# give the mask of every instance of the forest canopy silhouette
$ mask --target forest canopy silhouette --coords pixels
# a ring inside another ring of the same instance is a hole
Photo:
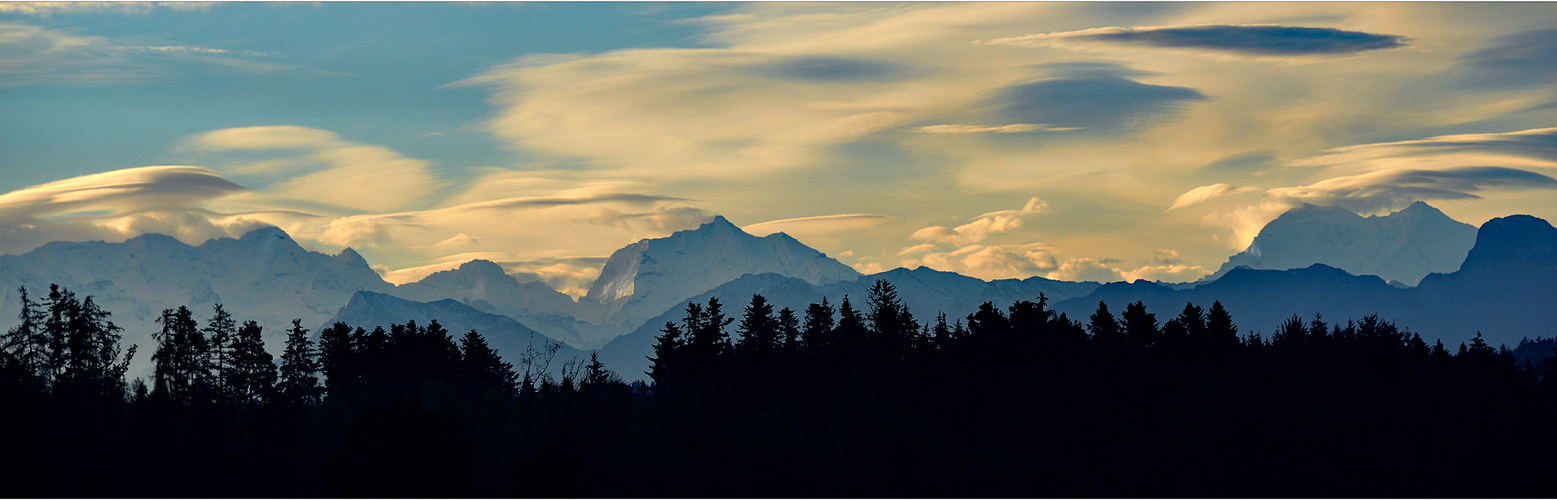
[[[17,496],[288,496],[800,497],[1173,496],[1541,496],[1549,494],[1557,389],[1550,353],[1524,357],[1476,339],[1451,349],[1377,316],[1343,319],[1291,317],[1263,335],[1247,332],[1220,302],[1153,312],[1139,302],[1098,306],[1086,319],[1055,313],[1043,295],[998,309],[990,302],[960,316],[916,316],[887,281],[876,281],[864,296],[778,309],[758,294],[736,309],[716,298],[686,304],[683,318],[663,325],[646,374],[616,374],[596,358],[555,360],[560,344],[543,342],[516,353],[497,353],[479,331],[449,332],[436,321],[373,327],[337,323],[314,333],[293,320],[279,357],[265,350],[261,325],[233,317],[219,304],[206,316],[181,306],[163,311],[153,346],[122,346],[111,313],[57,285],[37,298],[22,288],[22,311],[0,349],[0,384],[9,432],[10,491]],[[153,379],[125,381],[127,363],[140,352],[152,352]]]

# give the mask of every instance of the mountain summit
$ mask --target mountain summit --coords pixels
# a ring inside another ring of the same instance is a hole
[[[746,233],[723,217],[717,217],[693,230],[678,231],[665,238],[645,239],[614,252],[581,302],[603,309],[603,323],[636,327],[635,323],[658,315],[682,301],[747,274],[774,273],[819,285],[858,278],[858,272],[783,233],[776,233],[760,238]]]
[[[1323,207],[1307,204],[1290,210],[1266,225],[1246,250],[1233,256],[1205,281],[1214,280],[1239,267],[1280,270],[1302,268],[1318,263],[1344,270],[1355,275],[1375,275],[1385,279],[1413,286],[1430,273],[1447,273],[1457,270],[1476,241],[1477,228],[1454,220],[1428,204],[1418,201],[1399,211],[1388,215],[1363,217],[1339,207]]]

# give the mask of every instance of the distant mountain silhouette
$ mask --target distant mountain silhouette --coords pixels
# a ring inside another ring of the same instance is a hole
[[[588,344],[591,339],[612,335],[610,329],[586,321],[593,313],[586,304],[581,304],[541,282],[522,282],[505,272],[498,264],[484,260],[473,260],[463,264],[456,269],[437,272],[419,281],[398,286],[389,294],[419,302],[453,299],[481,311],[510,317],[550,337],[561,340],[575,346]]]
[[[1341,269],[1355,275],[1373,275],[1406,285],[1414,285],[1428,274],[1452,272],[1459,267],[1475,240],[1476,227],[1453,220],[1425,203],[1418,201],[1400,211],[1384,216],[1363,217],[1339,207],[1323,207],[1306,204],[1288,211],[1266,225],[1246,250],[1233,256],[1214,273],[1202,281],[1214,280],[1239,267],[1280,270],[1302,268],[1318,263]]]
[[[0,317],[14,320],[19,310],[17,288],[25,284],[35,298],[47,294],[49,284],[58,284],[82,296],[90,295],[104,309],[112,312],[111,320],[123,329],[124,345],[137,344],[142,348],[131,367],[130,378],[146,375],[155,344],[150,333],[161,330],[156,321],[163,309],[188,304],[202,325],[211,313],[211,304],[222,303],[237,319],[258,321],[263,327],[268,350],[280,354],[289,322],[296,317],[312,326],[334,315],[353,293],[362,290],[385,292],[394,287],[381,279],[355,251],[347,249],[334,256],[305,250],[279,228],[269,227],[252,231],[238,238],[218,238],[193,247],[166,235],[146,234],[121,243],[89,242],[52,242],[25,254],[0,256]]]
[[[1525,214],[1490,220],[1479,229],[1474,245],[1457,271],[1445,274],[1430,274],[1415,288],[1396,288],[1373,276],[1356,276],[1319,263],[1301,269],[1277,270],[1233,269],[1217,280],[1180,290],[1142,281],[1104,285],[1090,295],[1056,304],[1056,309],[1074,315],[1091,313],[1101,299],[1115,308],[1140,299],[1165,322],[1162,312],[1177,312],[1187,301],[1203,306],[1221,300],[1242,330],[1269,333],[1284,319],[1295,314],[1309,320],[1317,313],[1333,323],[1376,313],[1420,334],[1431,343],[1436,338],[1452,345],[1468,341],[1480,331],[1488,344],[1516,346],[1523,337],[1549,336],[1557,330],[1557,317],[1550,313],[1557,308],[1557,230],[1545,221]]]
[[[424,327],[435,319],[456,339],[472,329],[478,331],[505,360],[516,363],[531,342],[537,349],[552,339],[506,316],[484,312],[452,299],[423,302],[408,300],[380,293],[363,291],[356,293],[337,315],[322,323],[316,332],[338,321],[371,331],[375,326],[389,329],[391,325],[415,321]],[[587,359],[588,354],[565,345],[556,355],[552,368],[554,375],[564,362],[574,358]]]
[[[851,280],[824,285],[815,285],[800,279],[769,273],[742,276],[714,289],[682,301],[676,306],[645,322],[637,329],[612,341],[598,351],[601,359],[628,380],[642,379],[649,365],[645,356],[651,355],[654,341],[667,321],[681,322],[687,302],[706,303],[710,297],[718,297],[725,305],[726,313],[737,318],[753,294],[761,294],[777,310],[787,307],[795,311],[797,318],[803,316],[806,306],[826,298],[836,308],[846,295],[857,309],[864,307],[867,289],[878,279],[893,283],[901,301],[912,310],[928,317],[918,318],[920,322],[932,321],[938,312],[946,313],[950,323],[975,310],[986,300],[1004,308],[1017,300],[1033,300],[1043,293],[1052,300],[1061,300],[1090,293],[1100,285],[1094,282],[1065,282],[1036,277],[1021,280],[1011,279],[986,281],[954,273],[920,267],[915,269],[899,268]]]
[[[693,296],[712,289],[746,274],[776,273],[819,285],[858,278],[860,274],[851,268],[803,244],[784,233],[776,233],[760,238],[746,233],[721,216],[693,230],[679,231],[665,238],[645,239],[614,252],[582,301],[602,309],[601,323],[632,328]]]

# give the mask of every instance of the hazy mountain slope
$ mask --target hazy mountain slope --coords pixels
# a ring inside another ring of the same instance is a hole
[[[1371,275],[1413,286],[1430,273],[1447,273],[1458,269],[1475,240],[1476,227],[1453,220],[1426,203],[1416,202],[1402,210],[1385,216],[1363,217],[1341,208],[1306,205],[1288,211],[1266,225],[1246,250],[1233,256],[1216,272],[1203,281],[1213,280],[1238,267],[1279,270],[1301,268],[1318,263],[1341,269],[1355,275]]]
[[[35,298],[47,295],[48,285],[55,282],[83,297],[90,294],[99,305],[113,314],[110,319],[123,329],[123,345],[138,344],[142,347],[132,366],[131,377],[147,375],[155,344],[150,334],[160,329],[156,321],[163,309],[189,305],[202,325],[210,317],[212,304],[222,303],[238,321],[254,320],[263,325],[268,349],[278,356],[283,346],[286,328],[295,317],[307,325],[318,324],[333,316],[357,290],[388,291],[393,286],[383,281],[356,252],[348,249],[335,256],[304,250],[281,229],[265,227],[240,237],[211,240],[194,247],[167,236],[149,233],[120,243],[88,242],[54,242],[22,255],[0,255],[0,317],[14,319],[20,311],[17,287],[26,285]]]
[[[1524,214],[1491,220],[1479,229],[1474,246],[1455,273],[1429,275],[1415,288],[1395,288],[1372,276],[1354,276],[1334,268],[1319,264],[1287,271],[1236,269],[1217,280],[1182,291],[1144,282],[1104,285],[1091,295],[1059,303],[1055,308],[1079,319],[1092,312],[1101,299],[1117,314],[1129,302],[1142,300],[1161,322],[1175,316],[1188,301],[1206,308],[1217,299],[1227,307],[1242,330],[1268,334],[1293,313],[1309,320],[1318,312],[1329,322],[1342,322],[1374,313],[1422,335],[1430,343],[1440,338],[1451,347],[1470,340],[1479,330],[1489,344],[1515,346],[1524,337],[1551,336],[1557,329],[1557,277],[1557,230],[1545,221]]]
[[[521,357],[528,346],[542,347],[550,339],[506,316],[483,312],[452,299],[424,302],[412,301],[380,293],[363,291],[356,293],[337,315],[321,323],[320,328],[339,322],[369,330],[379,326],[388,330],[392,324],[402,324],[413,320],[422,326],[436,320],[457,339],[472,329],[481,333],[505,361],[519,365]],[[572,359],[588,359],[588,354],[565,345],[556,355],[550,369],[557,376],[562,364]]]
[[[420,302],[453,299],[478,310],[510,317],[548,336],[576,346],[588,344],[591,339],[614,336],[610,328],[588,323],[580,318],[589,316],[585,306],[575,302],[571,297],[556,291],[541,282],[521,282],[514,277],[505,273],[499,265],[485,260],[472,260],[455,269],[437,272],[419,281],[398,286],[390,293],[395,296]]]
[[[824,284],[857,278],[859,273],[782,233],[776,233],[761,238],[745,233],[720,215],[695,230],[679,231],[665,238],[645,239],[614,252],[581,303],[601,309],[600,324],[632,328],[689,298],[747,274],[773,273],[796,278],[812,284]]]
[[[684,301],[646,322],[639,328],[610,342],[599,351],[601,360],[628,379],[642,378],[649,365],[646,356],[652,355],[652,346],[666,321],[681,322],[686,302],[706,303],[710,297],[718,297],[723,304],[726,316],[738,318],[753,294],[762,294],[777,310],[787,307],[796,311],[796,317],[802,319],[807,306],[825,297],[836,308],[846,295],[855,309],[866,308],[866,291],[879,279],[892,283],[904,304],[914,312],[921,323],[932,321],[937,312],[945,312],[952,321],[974,311],[983,302],[990,301],[1003,308],[1018,300],[1035,300],[1041,292],[1055,301],[1090,293],[1099,284],[1062,282],[1037,278],[988,281],[922,267],[913,270],[900,268],[847,281],[818,286],[799,279],[770,273],[746,275]],[[730,333],[733,337],[737,333],[732,326]]]

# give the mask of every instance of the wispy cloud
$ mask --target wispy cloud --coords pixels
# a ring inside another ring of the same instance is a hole
[[[892,218],[888,216],[875,214],[838,214],[782,219],[753,224],[742,227],[745,232],[760,236],[781,232],[792,235],[810,235],[820,233],[830,233],[866,230],[877,226]]]
[[[1201,203],[1215,198],[1250,192],[1258,191],[1258,187],[1250,186],[1239,187],[1224,183],[1212,184],[1214,185],[1201,186],[1186,192],[1178,197],[1166,211],[1170,211]]]
[[[239,174],[270,174],[267,179],[274,182],[268,190],[273,196],[340,207],[353,210],[380,211],[401,209],[421,204],[429,193],[438,187],[438,182],[429,172],[429,162],[406,157],[388,148],[343,140],[333,132],[300,126],[259,126],[224,129],[200,134],[185,141],[184,150],[211,152],[293,150],[303,153],[303,157],[281,162],[263,162],[264,169],[241,164],[233,170]],[[304,170],[301,176],[296,172],[277,172],[285,169]]]
[[[80,34],[73,30],[58,29],[18,22],[0,22],[0,86],[64,85],[83,86],[143,84],[176,78],[194,68],[222,68],[254,74],[288,71],[322,73],[308,67],[259,60],[269,54],[261,51],[218,48],[188,45],[156,45],[124,44],[104,37]]]
[[[188,11],[195,10],[208,10],[217,2],[95,2],[91,1],[81,2],[61,2],[8,2],[0,3],[0,14],[17,14],[37,16],[46,18],[56,14],[115,13],[133,15],[144,15],[157,8]]]
[[[204,209],[206,202],[249,191],[208,169],[188,166],[154,166],[118,170],[57,181],[0,195],[0,253],[20,253],[50,241],[65,240],[120,240],[147,232],[170,234],[195,243],[217,236],[231,236],[236,231],[255,226],[259,222],[249,218],[223,216]]]
[[[938,125],[917,127],[911,130],[922,133],[943,134],[1003,133],[1046,132],[1053,132],[1079,130],[1079,127],[1062,127],[1040,124],[1023,124],[1019,123],[999,126],[988,126],[953,124]]]
[[[992,234],[1005,232],[1021,226],[1023,222],[1022,217],[1042,213],[1048,211],[1048,205],[1036,197],[1031,197],[1021,209],[996,211],[983,214],[964,224],[951,229],[941,225],[926,227],[913,233],[910,238],[916,240],[957,245],[967,245],[981,242]]]
[[[1202,49],[1267,56],[1280,56],[1326,54],[1343,54],[1403,47],[1406,41],[1405,37],[1328,28],[1263,25],[1205,25],[1169,27],[1136,27],[1132,28],[1110,27],[1073,31],[1047,33],[995,39],[984,44],[1032,46],[1083,42],[1140,45],[1169,48]]]

